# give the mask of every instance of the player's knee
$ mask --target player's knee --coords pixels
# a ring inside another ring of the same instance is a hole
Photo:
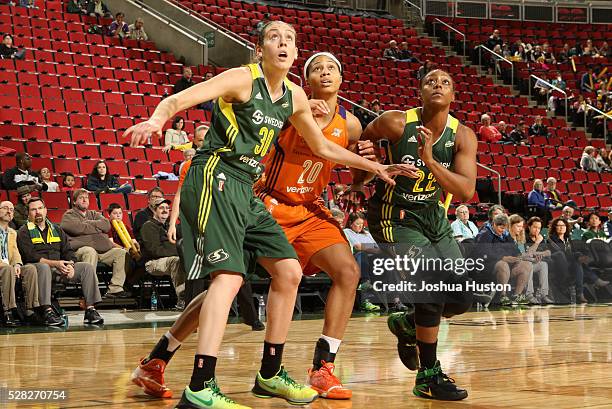
[[[437,327],[440,323],[441,315],[442,317],[443,306],[442,304],[424,303],[416,303],[415,306],[415,322],[417,326],[426,327]]]
[[[355,263],[348,263],[339,268],[333,273],[332,278],[334,284],[342,287],[355,289],[359,283],[360,277],[360,271],[358,265]]]

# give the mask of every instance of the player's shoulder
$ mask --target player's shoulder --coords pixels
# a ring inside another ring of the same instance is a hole
[[[472,129],[465,125],[459,122],[458,125],[456,134],[457,136],[458,137],[470,139],[476,139],[476,135],[474,131]]]

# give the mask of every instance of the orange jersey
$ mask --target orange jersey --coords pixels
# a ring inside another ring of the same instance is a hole
[[[284,203],[293,204],[312,203],[320,199],[322,192],[328,184],[335,163],[321,158],[314,154],[293,126],[289,127],[283,130],[265,160],[266,169],[264,175],[255,185],[255,192],[263,200],[270,196]],[[321,130],[326,138],[344,148],[348,146],[349,138],[346,118],[348,114],[343,107],[338,106],[335,114],[329,124]]]

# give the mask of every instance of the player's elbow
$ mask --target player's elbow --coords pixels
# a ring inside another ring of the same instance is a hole
[[[475,186],[471,186],[466,189],[462,190],[458,195],[454,195],[463,202],[467,202],[471,200],[474,196],[475,192]]]

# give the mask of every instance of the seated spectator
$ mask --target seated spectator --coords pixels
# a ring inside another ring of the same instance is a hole
[[[196,84],[192,81],[192,71],[190,67],[184,67],[183,70],[183,75],[175,84],[173,89],[173,93],[176,94]]]
[[[104,3],[100,0],[91,0],[87,7],[87,14],[93,17],[107,18],[111,17],[110,11]]]
[[[76,189],[75,185],[76,181],[75,182],[75,177],[72,173],[68,172],[63,175],[62,186],[62,191],[72,191]]]
[[[565,202],[563,200],[560,192],[556,188],[557,184],[557,180],[553,177],[549,177],[546,182],[547,182],[547,186],[545,194],[549,201],[551,208],[558,209],[563,209],[564,205],[569,206],[576,207],[576,203],[572,200],[569,200]]]
[[[586,218],[587,228],[582,235],[582,240],[587,241],[593,239],[601,239],[606,240],[607,236],[602,227],[601,220],[598,214],[594,212],[588,214]]]
[[[511,51],[511,60],[520,62],[525,61],[527,60],[527,56],[524,44],[520,44],[512,53]]]
[[[383,113],[380,102],[378,99],[374,99],[371,103],[371,110],[376,114],[374,115],[378,116]]]
[[[389,47],[384,50],[383,55],[384,58],[388,58],[394,60],[399,60],[401,57],[401,52],[397,45],[397,43],[394,39],[389,42]]]
[[[343,231],[350,245],[361,271],[362,277],[362,281],[369,284],[370,280],[367,269],[361,268],[368,254],[375,254],[380,252],[379,248],[370,233],[364,229],[365,219],[364,215],[360,213],[355,212],[349,214],[345,227]],[[370,287],[368,284],[360,286],[362,290],[362,301],[360,305],[361,310],[371,312],[380,311],[380,307],[374,304],[370,301],[374,295],[369,291],[363,290]]]
[[[153,187],[147,194],[148,202],[148,206],[136,213],[133,224],[133,228],[134,236],[139,243],[142,243],[142,240],[140,232],[141,229],[144,224],[153,217],[154,213],[154,206],[157,201],[164,198],[164,193],[162,189],[158,187]]]
[[[68,5],[67,3],[66,9],[67,13],[76,14],[87,14],[87,12],[86,8],[82,7],[79,1],[80,0],[68,0]]]
[[[457,218],[451,225],[455,239],[461,241],[467,239],[471,239],[475,238],[478,233],[478,228],[473,222],[469,220],[469,216],[470,216],[468,207],[465,205],[461,205],[456,208],[456,214]]]
[[[178,174],[181,175],[182,173],[183,168],[187,163],[191,163],[192,158],[194,157],[196,153],[196,149],[189,149],[184,151],[183,150],[184,159],[181,163],[178,170]]]
[[[558,88],[565,91],[567,87],[567,85],[565,81],[564,81],[562,77],[562,73],[559,71],[558,70],[557,74],[553,80],[551,81],[552,85],[553,85]]]
[[[513,131],[511,131],[507,138],[501,141],[510,144],[521,145],[525,145],[525,141],[529,138],[526,134],[526,126],[524,122],[520,121]]]
[[[521,259],[518,247],[508,232],[509,222],[509,217],[502,213],[497,215],[493,218],[492,223],[484,227],[479,233],[476,238],[476,242],[480,244],[477,250],[485,261],[485,272],[492,271],[494,276],[499,284],[508,284],[511,279],[516,279],[514,294],[511,300],[505,291],[501,292],[500,302],[504,307],[513,304],[527,304],[528,300],[523,293],[525,289],[532,270],[530,263]]]
[[[593,71],[593,67],[589,66],[586,72],[582,75],[581,79],[580,86],[581,91],[586,92],[593,92],[594,90],[594,84],[596,83],[597,77],[595,73]]]
[[[205,111],[212,112],[214,108],[215,102],[214,100],[210,100],[202,103],[199,106],[199,108]],[[203,82],[204,81],[205,82],[209,80],[214,77],[214,75],[211,71],[207,71],[204,76]]]
[[[31,187],[26,185],[17,188],[17,202],[14,208],[14,215],[13,222],[17,230],[22,226],[27,223],[28,219],[28,204],[32,197],[31,194]]]
[[[601,171],[608,171],[612,168],[612,164],[610,160],[610,156],[605,147],[600,149],[599,153],[596,158],[596,162],[598,166]]]
[[[550,136],[550,134],[546,126],[547,125],[544,125],[542,121],[542,117],[538,115],[538,116],[535,117],[534,122],[529,128],[529,136],[542,136],[546,137]]]
[[[47,168],[42,168],[40,172],[41,182],[45,185],[47,186],[46,191],[49,192],[58,192],[60,191],[59,186],[57,182],[51,180],[51,173],[49,169]]]
[[[540,179],[535,179],[533,185],[533,189],[529,193],[527,197],[528,206],[533,207],[536,215],[544,220],[550,220],[550,210],[556,208],[550,201],[543,189],[543,181]]]
[[[409,44],[406,42],[402,42],[401,45],[400,55],[399,60],[401,61],[418,63],[419,61],[418,59],[413,56],[411,51],[409,48]]]
[[[507,125],[504,121],[500,121],[496,126],[498,130],[501,135],[502,140],[507,138],[508,137],[507,130]]]
[[[568,228],[567,234],[571,240],[580,240],[582,237],[583,229],[581,228],[581,224],[583,221],[583,217],[578,217],[577,219],[573,219],[574,212],[574,208],[570,206],[565,206],[562,210],[561,220],[562,219],[567,222]]]
[[[548,244],[554,256],[561,254],[565,257],[559,265],[567,267],[570,283],[569,290],[571,302],[587,303],[588,301],[584,295],[584,283],[585,279],[598,287],[605,287],[610,283],[601,279],[586,265],[589,261],[590,257],[579,250],[569,236],[567,230],[570,227],[568,222],[561,218],[556,218],[551,222],[551,226],[549,230],[549,237]]]
[[[170,275],[178,299],[177,306],[178,309],[184,309],[185,304],[184,295],[186,276],[183,265],[179,257],[176,245],[170,242],[168,238],[169,219],[171,201],[166,199],[158,199],[153,206],[154,212],[153,218],[146,222],[142,227],[141,231],[143,255],[145,260],[145,268],[148,273],[155,276],[159,276]]]
[[[165,146],[172,145],[182,145],[188,143],[189,139],[187,133],[183,130],[184,126],[184,120],[181,116],[176,116],[173,120],[172,127],[166,130],[165,135],[164,144]]]
[[[9,201],[0,202],[0,294],[2,297],[2,305],[4,313],[4,322],[5,326],[16,326],[15,315],[15,311],[17,307],[16,302],[15,290],[17,277],[21,279],[25,297],[25,312],[27,321],[32,322],[36,322],[36,317],[34,309],[40,307],[38,299],[38,284],[36,268],[30,264],[24,264],[18,249],[16,231],[9,227],[9,224],[12,220],[14,211],[13,204]],[[57,320],[45,320],[45,324],[52,325],[56,325]],[[60,319],[60,326],[62,322]]]
[[[25,58],[25,50],[20,50],[16,47],[13,46],[13,36],[7,33],[3,35],[3,41],[0,45],[0,59],[17,59],[21,60]]]
[[[38,9],[38,8],[35,4],[35,0],[19,0],[19,5],[22,7]]]
[[[112,37],[124,38],[129,35],[129,25],[124,21],[125,17],[124,13],[120,12],[115,14],[115,21],[112,22],[108,28],[108,35]]]
[[[487,40],[484,45],[491,50],[495,50],[494,49],[498,44],[500,47],[503,45],[503,41],[500,35],[500,34],[499,30],[495,29],[492,34]]]
[[[133,24],[128,26],[129,33],[128,38],[133,40],[146,41],[148,40],[148,36],[144,29],[144,21],[142,18],[138,17]]]
[[[606,223],[604,223],[603,230],[606,235],[607,238],[612,238],[612,208],[611,208],[608,213],[608,217]]]
[[[84,324],[101,325],[104,321],[95,308],[95,305],[101,301],[95,269],[90,264],[76,261],[75,253],[71,250],[66,233],[58,226],[47,219],[47,211],[44,201],[40,198],[34,198],[28,203],[29,222],[20,228],[17,234],[18,247],[25,263],[33,263],[37,269],[39,289],[39,301],[41,308],[45,310],[45,320],[52,311],[50,308],[51,304],[52,282],[71,283],[80,283],[85,300]]]
[[[558,54],[560,63],[564,63],[569,62],[570,59],[572,55],[570,48],[568,43],[564,43],[564,45],[562,49]]]
[[[197,149],[203,146],[205,136],[208,131],[209,127],[206,125],[200,125],[195,129],[194,133],[194,137],[192,141],[184,144],[178,145],[172,145],[174,144],[167,145],[162,149],[164,152],[168,152],[171,150],[175,150],[184,151],[190,149]]]
[[[364,130],[370,122],[375,119],[375,115],[365,110],[370,108],[369,103],[366,99],[361,99],[358,104],[365,109],[363,109],[355,105],[353,109],[353,114],[357,117],[361,124]]]
[[[109,220],[111,224],[111,228],[109,232],[109,236],[116,247],[123,248],[129,252],[132,259],[138,261],[141,257],[141,250],[140,245],[135,238],[131,228],[123,223],[123,210],[119,204],[115,203],[111,203],[107,210]]]
[[[600,172],[599,164],[598,166],[595,156],[596,156],[596,149],[592,146],[585,146],[581,159],[580,164],[581,169],[587,171]]]
[[[73,193],[72,209],[67,210],[64,214],[60,225],[68,237],[70,247],[75,253],[77,260],[90,264],[95,270],[99,262],[112,268],[112,276],[106,297],[130,298],[131,294],[123,289],[126,278],[126,267],[129,261],[127,250],[114,247],[113,243],[107,235],[112,225],[100,212],[89,210],[89,192],[84,189],[78,189]]]
[[[39,175],[35,172],[31,170],[31,158],[28,153],[21,152],[16,153],[16,166],[7,170],[3,175],[2,183],[5,189],[10,190],[16,190],[21,186],[30,186],[32,191],[36,191],[45,190],[46,186],[42,182]]]
[[[542,53],[544,60],[545,64],[551,65],[552,64],[556,64],[556,60],[552,50],[547,42],[542,45]]]
[[[435,63],[431,62],[430,60],[426,60],[422,66],[418,69],[417,74],[417,79],[419,80],[425,77],[425,75],[431,71],[435,68]]]
[[[499,130],[495,126],[491,125],[491,119],[489,115],[483,114],[481,117],[481,126],[478,131],[478,135],[480,140],[487,142],[497,142],[501,140],[502,136]]]
[[[549,296],[549,280],[548,276],[549,266],[548,262],[552,253],[547,247],[546,242],[541,234],[542,225],[542,220],[537,217],[531,217],[527,222],[527,235],[524,242],[525,248],[524,255],[524,259],[532,262],[533,269],[533,273],[527,285],[526,296],[531,302],[535,301],[536,304],[550,304],[554,303],[553,299]],[[538,275],[539,288],[534,292],[533,275]]]
[[[108,174],[108,169],[104,160],[99,160],[87,178],[87,190],[88,190],[97,194],[104,193],[122,193],[126,194],[132,192],[132,187],[128,182],[120,185],[115,176]]]
[[[484,231],[488,228],[492,228],[493,224],[493,219],[497,216],[501,214],[505,214],[505,208],[501,205],[494,205],[489,208],[488,213],[488,219],[486,223],[480,228],[479,233],[480,233]],[[502,232],[503,235],[507,235],[509,234],[507,230],[507,229]]]

